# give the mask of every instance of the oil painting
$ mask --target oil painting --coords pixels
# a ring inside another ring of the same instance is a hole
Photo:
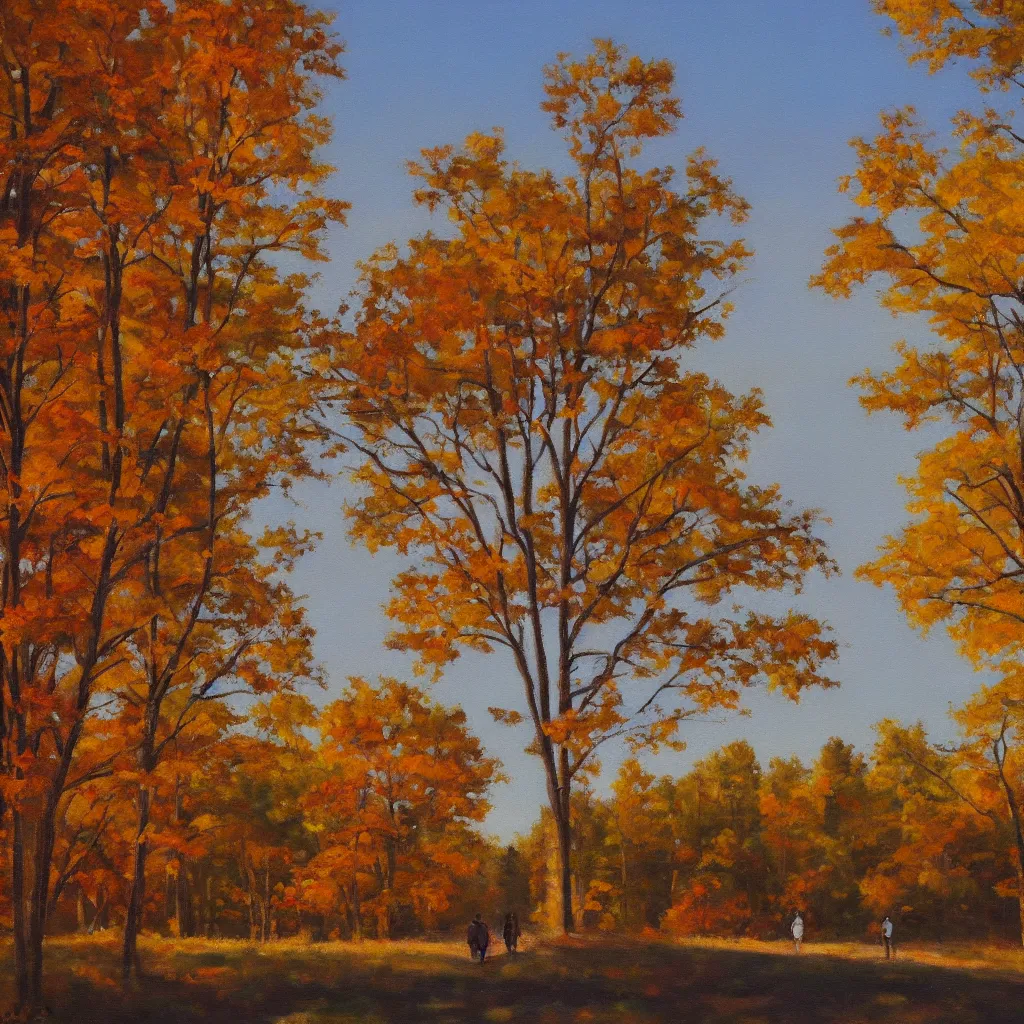
[[[0,1022],[292,1024],[676,1024],[955,1024],[1024,1020],[1024,122],[1024,2],[993,0],[0,0]]]

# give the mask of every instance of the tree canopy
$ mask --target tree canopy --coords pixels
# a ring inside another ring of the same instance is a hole
[[[453,236],[422,235],[402,250],[389,245],[365,262],[355,331],[341,334],[324,370],[332,376],[348,424],[338,429],[338,449],[356,457],[352,475],[363,493],[347,507],[353,537],[372,549],[386,545],[415,560],[394,581],[392,645],[414,652],[421,666],[438,672],[464,649],[508,652],[524,684],[524,709],[494,708],[501,721],[531,720],[561,838],[566,929],[571,929],[568,864],[571,789],[610,738],[654,747],[675,742],[680,722],[714,708],[736,708],[743,687],[762,683],[795,699],[808,686],[832,684],[824,669],[837,650],[826,626],[805,613],[734,609],[749,590],[798,590],[808,570],[834,571],[817,531],[818,513],[789,509],[777,487],[748,484],[742,469],[754,435],[770,423],[757,390],[737,397],[699,369],[699,344],[723,336],[727,287],[750,255],[742,241],[708,234],[711,222],[742,223],[748,209],[703,150],[690,155],[680,176],[670,167],[641,169],[644,143],[673,132],[681,115],[669,63],[630,55],[608,40],[580,61],[565,55],[545,70],[545,109],[565,140],[573,171],[564,178],[509,162],[500,132],[427,151],[411,166],[417,203],[448,214]]]

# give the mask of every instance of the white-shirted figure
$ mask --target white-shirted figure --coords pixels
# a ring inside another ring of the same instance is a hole
[[[791,932],[794,942],[796,953],[800,953],[802,939],[804,934],[804,923],[801,915],[798,911],[791,925]]]
[[[893,924],[887,915],[882,922],[882,933],[886,959],[890,959],[892,947]]]

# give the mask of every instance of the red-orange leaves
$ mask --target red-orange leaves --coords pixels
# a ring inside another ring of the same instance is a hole
[[[814,284],[841,298],[873,276],[883,280],[882,302],[894,312],[926,317],[935,334],[930,345],[898,344],[895,369],[864,372],[853,379],[868,411],[894,411],[910,430],[934,423],[946,424],[946,437],[920,454],[917,473],[907,480],[909,522],[900,533],[885,540],[878,559],[860,570],[865,579],[892,586],[911,623],[925,629],[942,622],[962,653],[977,663],[1017,665],[1024,642],[1021,544],[1024,521],[1021,439],[1024,345],[1019,267],[1024,255],[1019,182],[1024,171],[1024,146],[1012,128],[1015,90],[998,111],[987,97],[977,111],[960,111],[952,117],[955,148],[943,150],[928,136],[911,108],[882,115],[882,130],[874,140],[853,140],[859,164],[843,185],[867,212],[841,227]],[[983,89],[1010,87],[1020,69],[1024,16],[1019,6],[978,0],[958,4],[937,0],[876,0],[876,8],[888,15],[913,47],[912,55],[938,70],[952,60],[969,60]]]
[[[816,513],[788,511],[776,488],[751,487],[742,469],[753,435],[769,423],[757,391],[737,397],[694,368],[698,341],[720,336],[728,309],[721,289],[749,256],[744,243],[707,234],[709,217],[743,221],[747,207],[704,152],[696,152],[678,177],[670,168],[643,169],[633,161],[645,141],[673,132],[680,116],[670,64],[631,56],[600,40],[581,62],[564,56],[546,72],[547,109],[567,139],[573,174],[563,178],[510,162],[501,133],[469,136],[462,148],[427,149],[410,170],[421,181],[415,200],[449,216],[453,238],[424,235],[365,262],[355,333],[339,332],[331,366],[349,422],[338,445],[359,457],[354,479],[363,493],[348,509],[353,537],[370,547],[390,546],[416,561],[394,581],[392,643],[415,653],[420,666],[437,673],[463,649],[508,649],[518,670],[552,791],[566,804],[574,775],[589,767],[600,744],[619,735],[655,745],[670,740],[679,719],[718,703],[734,704],[733,688],[767,678],[789,695],[826,680],[821,667],[835,651],[817,623],[719,617],[708,610],[738,586],[775,590],[798,587],[807,571],[833,568],[816,531]],[[715,648],[733,633],[745,657],[696,656],[685,639],[698,628]],[[704,671],[716,657],[719,677],[708,690]]]
[[[501,778],[497,761],[484,755],[478,740],[468,732],[463,710],[433,704],[420,689],[386,678],[376,687],[355,678],[341,698],[326,707],[319,719],[321,780],[303,799],[308,828],[318,835],[318,852],[303,872],[302,897],[310,908],[329,913],[345,912],[356,936],[366,927],[388,936],[405,910],[411,910],[427,925],[446,909],[458,886],[479,866],[473,852],[473,824],[482,820],[489,807],[485,797],[490,786]]]
[[[0,109],[9,127],[0,141],[0,278],[0,556],[6,581],[0,599],[0,764],[15,783],[34,775],[11,809],[34,820],[25,830],[36,864],[49,864],[64,791],[85,771],[112,770],[124,753],[138,784],[138,836],[145,838],[148,800],[164,796],[155,773],[167,748],[203,718],[206,704],[231,692],[284,689],[311,673],[308,628],[277,568],[287,568],[308,542],[293,530],[271,532],[260,542],[247,529],[251,506],[275,487],[312,472],[307,448],[316,435],[307,414],[319,401],[321,381],[302,371],[316,322],[302,306],[306,278],[280,274],[273,260],[282,252],[322,260],[321,236],[345,205],[318,194],[331,169],[316,158],[330,125],[312,112],[318,98],[315,74],[341,75],[327,17],[290,0],[277,3],[134,0],[13,1],[0,7]],[[37,958],[48,905],[45,871],[35,871],[34,892],[15,897],[29,906]],[[107,737],[105,763],[78,764],[98,718]],[[143,906],[132,896],[128,934]]]

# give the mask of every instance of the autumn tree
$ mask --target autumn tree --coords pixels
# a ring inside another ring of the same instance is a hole
[[[875,838],[871,798],[867,782],[868,763],[864,755],[839,737],[831,737],[822,747],[811,769],[810,785],[814,815],[812,822],[814,840],[805,888],[804,906],[810,910],[817,927],[831,934],[857,934],[864,924],[858,883],[870,861]]]
[[[761,834],[774,877],[769,888],[769,898],[783,915],[806,905],[807,884],[815,833],[814,795],[811,786],[811,772],[797,757],[772,759],[762,778],[760,798]]]
[[[531,901],[529,864],[515,843],[503,848],[498,859],[496,883],[503,910],[515,912],[522,919],[529,910]]]
[[[1018,200],[1013,187],[1024,169],[1024,145],[1012,128],[1013,102],[1021,95],[1017,61],[1024,35],[1024,16],[996,4],[910,3],[893,0],[876,4],[912,43],[912,60],[926,61],[934,72],[957,60],[970,60],[979,88],[1003,109],[962,110],[953,119],[954,152],[938,148],[910,109],[883,115],[883,132],[873,141],[855,140],[859,169],[842,184],[871,215],[859,216],[841,229],[815,284],[840,297],[877,274],[886,283],[882,301],[897,314],[925,314],[934,330],[934,345],[922,349],[900,343],[896,369],[855,377],[868,411],[889,410],[901,416],[909,430],[937,421],[948,425],[946,438],[920,456],[917,475],[907,482],[914,521],[885,543],[879,560],[861,570],[864,578],[893,587],[911,622],[923,628],[944,623],[963,653],[977,664],[1018,660],[1022,635],[1020,539],[1021,523],[1022,326],[1021,239],[1014,226]]]
[[[326,18],[297,4],[200,4],[134,0],[100,5],[83,3],[4,5],[0,23],[5,113],[11,127],[2,147],[3,380],[2,475],[3,654],[0,658],[0,713],[4,776],[0,815],[9,812],[17,993],[21,1004],[41,1004],[42,954],[59,821],[74,789],[114,770],[120,752],[133,751],[138,774],[138,861],[144,860],[149,779],[163,747],[201,705],[236,688],[261,689],[303,673],[309,633],[277,573],[306,543],[289,528],[251,538],[245,523],[252,504],[276,484],[310,471],[304,448],[311,435],[299,415],[316,381],[298,371],[310,345],[301,276],[284,277],[271,264],[274,252],[318,258],[317,238],[344,206],[317,193],[328,170],[314,160],[330,126],[309,112],[317,97],[311,76],[339,73]],[[81,746],[96,710],[120,701],[125,732],[100,755]],[[126,964],[134,943],[131,911],[126,932]]]
[[[126,2],[99,12],[92,4],[9,4],[2,11],[5,135],[0,156],[4,185],[2,235],[3,296],[0,443],[3,471],[0,487],[3,641],[0,657],[0,740],[3,744],[4,788],[0,811],[11,814],[10,855],[17,999],[23,1007],[41,1004],[43,934],[51,898],[51,867],[58,823],[70,789],[87,782],[93,766],[73,772],[98,680],[107,671],[126,635],[111,608],[129,595],[131,567],[139,565],[139,547],[125,540],[129,524],[147,505],[148,494],[124,493],[124,383],[114,322],[118,319],[115,271],[106,261],[110,243],[126,261],[133,255],[145,220],[126,210],[114,235],[102,233],[94,211],[111,199],[112,139],[120,109],[109,104],[148,54],[148,40],[130,39],[145,15],[145,4]]]
[[[1018,671],[1007,676],[996,686],[984,687],[954,715],[965,741],[958,750],[959,757],[965,761],[975,777],[979,795],[976,805],[992,818],[1004,847],[1011,850],[1015,878],[1002,881],[1001,890],[1013,892],[1018,902],[1022,942],[1024,942],[1024,747],[1024,717],[1021,712],[1024,701],[1024,683]]]
[[[738,740],[703,758],[675,786],[673,813],[678,846],[674,863],[680,876],[672,888],[672,905],[665,917],[664,926],[671,931],[743,933],[760,912],[767,873],[761,837],[760,791],[762,769],[750,744]]]
[[[882,302],[895,313],[925,316],[933,329],[932,343],[915,347],[900,342],[896,368],[855,377],[866,409],[895,411],[910,430],[941,422],[946,436],[919,456],[917,473],[907,481],[911,522],[884,543],[878,560],[862,568],[861,577],[892,588],[911,623],[925,630],[940,623],[975,667],[988,666],[1013,674],[1024,650],[1024,561],[1021,556],[1024,521],[1024,286],[1020,272],[1024,243],[1017,227],[1021,209],[1018,183],[1024,178],[1024,141],[1012,122],[1023,97],[1024,12],[1019,6],[979,0],[876,0],[875,9],[888,16],[909,47],[911,61],[925,63],[934,74],[955,63],[966,64],[983,98],[976,106],[953,115],[951,147],[941,148],[911,108],[882,115],[882,132],[873,140],[854,140],[859,167],[843,184],[865,212],[840,229],[815,284],[840,298],[874,276],[883,282]],[[985,726],[987,738],[1005,759],[998,713]],[[1020,799],[1019,780],[1008,778],[1015,800]]]
[[[640,930],[643,926],[656,927],[670,900],[669,889],[674,848],[668,805],[668,794],[652,773],[645,771],[634,757],[623,763],[613,783],[609,806],[611,818],[607,844],[616,850],[618,862],[618,895],[620,926],[627,930]]]
[[[303,797],[309,829],[317,836],[317,852],[303,872],[302,899],[321,914],[346,917],[349,934],[360,938],[366,920],[379,937],[390,937],[408,912],[427,925],[448,907],[461,879],[475,873],[479,865],[472,855],[473,827],[488,813],[487,791],[500,778],[497,761],[485,755],[477,738],[468,731],[464,711],[435,704],[419,689],[388,677],[374,687],[356,677],[338,700],[325,707],[318,721],[322,778]]]
[[[704,151],[689,156],[684,174],[637,163],[646,142],[671,134],[681,116],[670,63],[629,56],[611,41],[599,41],[581,62],[564,55],[545,72],[546,109],[567,143],[571,175],[528,170],[507,160],[501,133],[470,135],[463,147],[430,149],[412,167],[418,204],[447,213],[453,237],[420,236],[403,252],[388,246],[364,264],[356,330],[340,338],[330,366],[347,421],[338,445],[360,457],[353,477],[364,493],[348,507],[353,537],[371,547],[389,546],[416,561],[394,580],[392,645],[414,652],[421,666],[438,672],[462,650],[507,650],[520,677],[559,839],[563,928],[572,930],[570,793],[604,744],[618,737],[649,745],[674,742],[680,722],[713,708],[736,707],[743,687],[762,683],[795,698],[805,686],[827,683],[821,666],[835,651],[821,623],[802,613],[731,612],[741,591],[798,589],[809,569],[832,570],[816,531],[817,514],[787,509],[777,487],[748,485],[742,472],[753,435],[769,423],[758,391],[737,397],[696,368],[699,343],[721,337],[729,307],[724,294],[750,254],[742,242],[707,234],[714,217],[741,223],[748,209]],[[499,720],[518,721],[518,710],[495,708]]]
[[[1006,895],[1007,883],[1016,897],[1017,881],[1013,868],[1013,829],[989,746],[977,744],[977,735],[962,745],[932,743],[922,727],[885,720],[879,724],[868,784],[876,794],[878,843],[859,887],[876,920],[889,913],[904,933],[933,934],[941,938],[970,930],[977,933],[982,925],[1001,930],[1001,896]]]
[[[1020,931],[1024,939],[1024,812],[1021,805],[1022,752],[1022,690],[1019,676],[1010,676],[994,686],[983,687],[965,705],[951,712],[961,734],[959,743],[942,745],[930,743],[921,726],[909,728],[888,721],[881,726],[877,760],[891,772],[899,771],[899,783],[908,794],[908,810],[919,804],[918,812],[907,815],[916,837],[906,844],[918,868],[918,880],[932,879],[934,889],[948,889],[952,886],[988,881],[989,888],[1004,897],[1011,897],[1018,903]],[[963,864],[968,855],[959,852],[972,841],[1003,869],[1002,875],[978,871],[976,877],[965,880]],[[892,885],[899,882],[898,855],[887,873]],[[921,818],[931,821],[927,830],[921,827]],[[974,895],[970,903],[982,902],[984,898]],[[919,870],[922,862],[930,865],[930,870]]]
[[[911,3],[877,3],[913,45],[912,59],[926,61],[935,72],[954,60],[970,60],[979,87],[1005,108],[958,112],[954,119],[955,152],[937,148],[909,109],[883,117],[883,133],[873,141],[855,140],[860,166],[844,185],[871,215],[858,217],[836,232],[838,238],[816,283],[838,297],[877,274],[886,282],[882,301],[897,313],[925,314],[933,327],[934,343],[925,349],[900,344],[896,369],[856,377],[866,409],[897,412],[910,430],[935,421],[947,425],[946,438],[920,455],[917,474],[907,482],[913,521],[884,544],[879,560],[861,569],[865,579],[892,586],[912,623],[924,628],[943,623],[961,651],[977,665],[1019,662],[1024,622],[1021,558],[1022,417],[1024,390],[1020,235],[1013,225],[1018,199],[1012,187],[1024,171],[1024,146],[1011,128],[1012,103],[1022,85],[1016,74],[1024,16],[994,4]]]
[[[153,313],[163,337],[178,342],[179,406],[165,428],[168,464],[183,462],[166,516],[191,519],[187,533],[174,544],[159,536],[150,549],[146,580],[148,623],[133,638],[133,664],[140,682],[120,691],[139,712],[138,767],[144,778],[154,772],[162,750],[203,702],[243,689],[260,693],[310,676],[310,632],[279,574],[305,547],[308,540],[285,528],[254,538],[245,527],[253,505],[276,485],[310,472],[305,446],[312,438],[299,416],[313,397],[316,379],[300,372],[310,344],[302,298],[305,277],[282,277],[271,262],[275,254],[294,253],[312,260],[325,259],[319,245],[327,223],[343,216],[344,205],[323,197],[318,188],[332,169],[316,161],[316,149],[329,138],[329,125],[311,112],[319,97],[312,73],[341,75],[336,60],[341,47],[325,33],[326,17],[292,2],[258,10],[242,0],[232,4],[178,3],[164,37],[166,66],[175,66],[174,84],[144,126],[155,138],[168,180],[181,182],[152,230]],[[146,784],[139,791],[139,842],[123,952],[125,974],[131,970],[145,868]]]
[[[243,730],[228,735],[197,769],[185,792],[185,813],[176,817],[173,835],[178,847],[187,843],[189,859],[171,866],[175,882],[178,869],[188,869],[191,881],[168,900],[179,918],[171,933],[184,934],[190,916],[194,933],[211,935],[220,930],[265,942],[279,934],[281,915],[291,911],[287,890],[293,884],[296,871],[313,856],[317,847],[301,805],[307,792],[319,779],[312,738],[306,735],[315,725],[315,710],[300,694],[278,692],[262,704]],[[260,734],[250,733],[254,725]]]

